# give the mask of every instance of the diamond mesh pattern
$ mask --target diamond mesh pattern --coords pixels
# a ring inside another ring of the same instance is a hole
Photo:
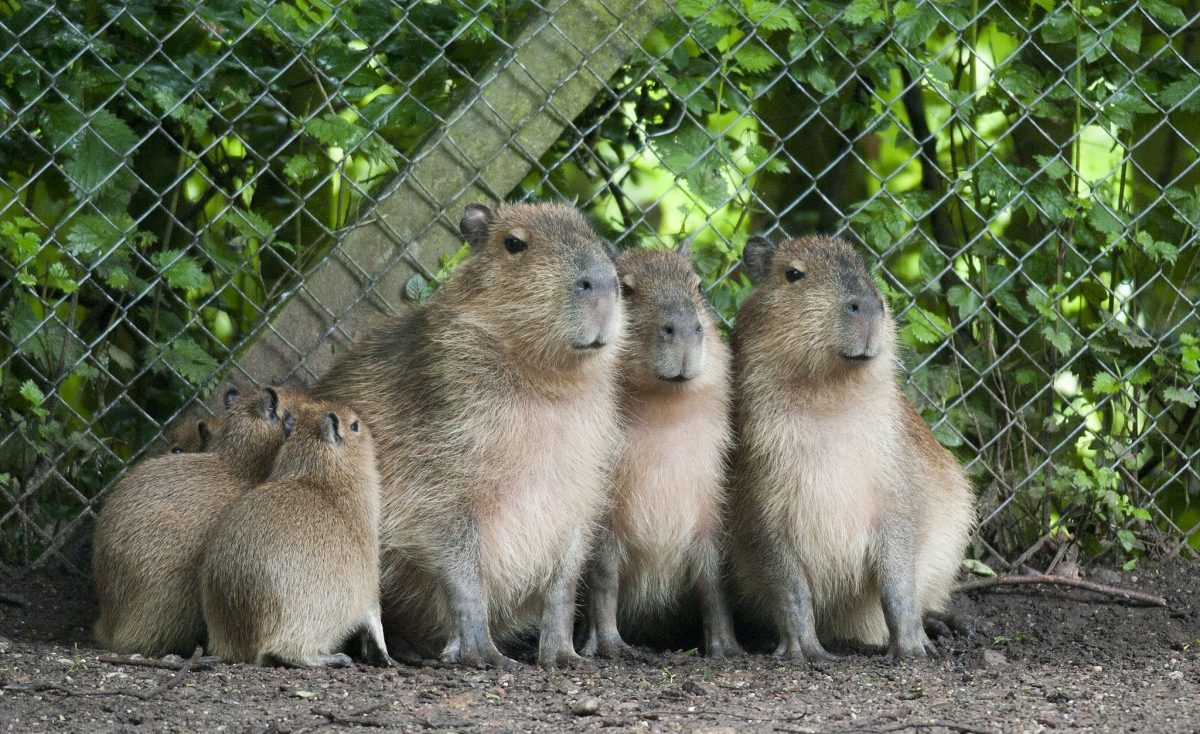
[[[1200,542],[1196,426],[1200,353],[1195,266],[1200,225],[1200,100],[1195,7],[1172,0],[1082,6],[960,0],[912,0],[794,3],[771,0],[419,2],[392,0],[263,2],[145,0],[129,3],[0,2],[0,388],[5,404],[0,433],[0,559],[23,566],[58,557],[124,469],[154,449],[168,426],[199,410],[220,379],[312,378],[328,343],[351,336],[358,313],[428,296],[447,269],[461,203],[477,198],[558,198],[576,201],[620,247],[691,245],[715,308],[729,326],[749,286],[736,261],[747,236],[827,231],[849,238],[868,254],[902,326],[906,387],[939,438],[966,463],[979,490],[982,518],[974,552],[989,563],[1020,564],[1039,552],[1059,558],[1070,546],[1120,561],[1150,552],[1192,555]]]

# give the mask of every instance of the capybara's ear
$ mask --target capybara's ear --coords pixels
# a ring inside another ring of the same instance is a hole
[[[340,433],[340,420],[338,416],[335,412],[328,412],[325,416],[322,423],[321,431],[322,439],[331,444],[339,444],[342,440]]]
[[[241,392],[236,388],[231,386],[225,393],[223,397],[223,405],[227,410],[239,396]]]
[[[464,239],[470,244],[473,249],[477,249],[486,243],[494,217],[494,212],[488,207],[482,204],[473,203],[466,206],[460,224],[460,231]]]
[[[200,452],[204,452],[207,448],[212,436],[206,421],[201,420],[196,424],[197,432],[200,440],[199,449]]]
[[[693,255],[690,245],[690,239],[682,242],[677,246],[676,251],[691,263]]]
[[[265,388],[261,394],[258,406],[258,413],[263,419],[274,421],[279,419],[277,411],[279,403],[278,393],[272,388]]]
[[[289,411],[285,411],[282,423],[285,438],[289,437],[293,431],[296,423],[295,416]]]
[[[744,247],[742,260],[743,266],[751,280],[756,285],[762,282],[769,274],[773,255],[778,246],[762,236],[752,236],[747,241]]]

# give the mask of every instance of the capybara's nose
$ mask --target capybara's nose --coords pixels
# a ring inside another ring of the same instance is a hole
[[[667,342],[677,342],[684,345],[692,345],[703,341],[703,328],[698,319],[695,315],[681,316],[666,319],[660,327],[660,338]]]
[[[585,269],[572,287],[577,295],[593,295],[599,292],[616,291],[616,276],[615,271],[611,264],[598,263]]]

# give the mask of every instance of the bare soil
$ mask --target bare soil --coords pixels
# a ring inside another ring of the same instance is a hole
[[[0,599],[17,596],[24,605],[0,600],[0,730],[309,732],[354,729],[418,731],[881,732],[1200,731],[1200,566],[1171,563],[1128,574],[1099,570],[1088,577],[1165,595],[1169,609],[1139,607],[1084,591],[1046,587],[1009,587],[969,593],[961,604],[979,620],[974,634],[939,639],[940,658],[895,665],[876,655],[852,652],[830,664],[785,664],[760,654],[722,662],[683,652],[648,653],[645,661],[591,663],[569,671],[544,671],[530,665],[514,672],[429,666],[392,669],[286,670],[222,664],[202,665],[181,675],[167,669],[104,662],[89,633],[95,607],[84,579],[65,574],[0,575]]]

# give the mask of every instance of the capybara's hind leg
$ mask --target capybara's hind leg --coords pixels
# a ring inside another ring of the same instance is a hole
[[[589,571],[587,597],[587,637],[582,649],[583,655],[610,658],[625,654],[630,649],[620,635],[617,622],[619,598],[619,563],[610,530],[605,529],[598,544]]]
[[[328,655],[313,655],[294,657],[268,653],[260,656],[260,664],[266,666],[299,668],[304,667],[314,668],[319,667],[352,667],[353,663],[350,657],[343,653],[339,653]]]
[[[720,549],[713,538],[704,538],[698,551],[697,574],[697,590],[702,609],[705,640],[705,654],[710,657],[724,657],[744,654],[735,637],[731,611],[727,601],[721,571]]]
[[[382,626],[380,611],[376,608],[360,629],[359,634],[362,658],[366,663],[381,667],[393,667],[399,665],[388,653]]]

